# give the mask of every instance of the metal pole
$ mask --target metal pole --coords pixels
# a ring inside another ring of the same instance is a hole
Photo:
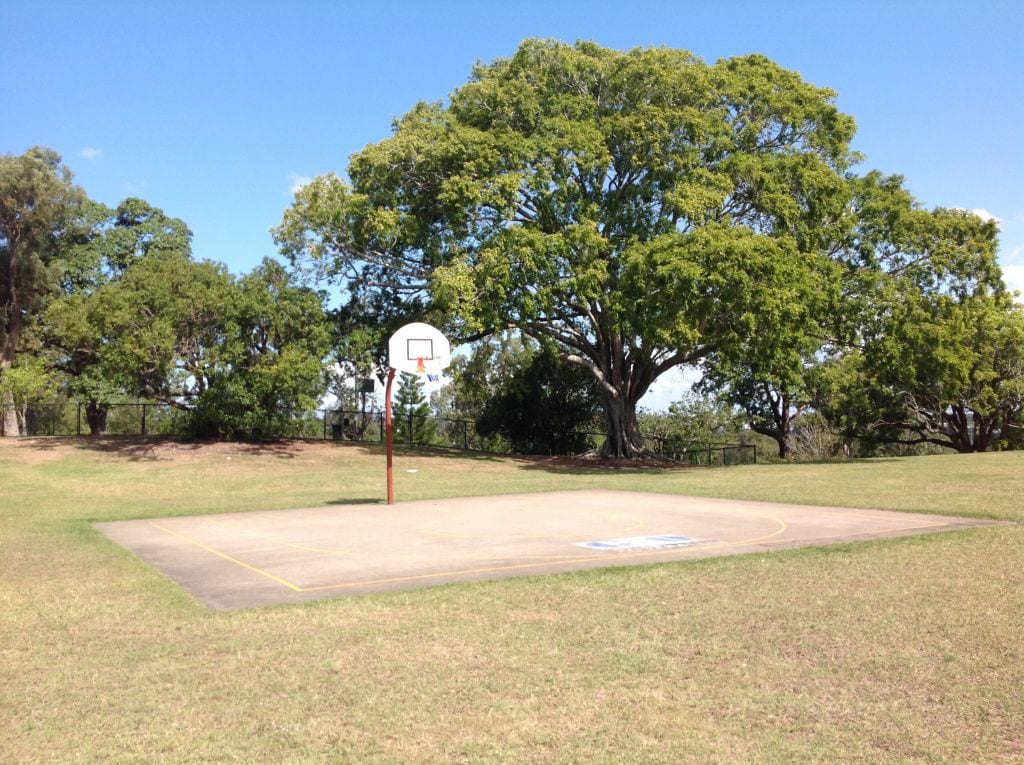
[[[77,416],[76,435],[81,437],[81,402],[78,402],[77,407]]]
[[[387,483],[387,505],[394,505],[393,470],[393,448],[392,425],[392,404],[391,400],[392,392],[392,385],[395,375],[395,369],[390,367],[387,379],[385,409],[386,441]]]
[[[141,424],[141,435],[146,437],[146,403],[142,403]]]

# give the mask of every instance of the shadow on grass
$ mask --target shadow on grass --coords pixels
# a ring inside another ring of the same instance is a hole
[[[331,443],[318,440],[293,439],[258,442],[224,441],[207,439],[190,440],[174,437],[123,435],[106,435],[102,436],[36,437],[24,440],[35,450],[49,451],[70,446],[75,449],[109,455],[130,461],[169,461],[183,456],[216,453],[223,453],[227,455],[266,456],[289,460],[297,458],[297,446],[308,443]]]
[[[171,461],[183,457],[216,454],[265,457],[287,460],[297,459],[305,447],[348,450],[384,459],[384,443],[295,438],[261,442],[205,440],[187,440],[175,437],[124,435],[48,437],[24,438],[32,449],[47,451],[69,447],[137,462]],[[620,460],[593,457],[520,455],[468,450],[456,447],[396,445],[393,450],[397,458],[426,457],[465,462],[508,464],[523,470],[548,472],[559,475],[659,474],[707,467],[676,462],[665,459]]]
[[[385,499],[378,497],[373,497],[369,498],[341,498],[327,501],[323,504],[331,506],[358,505],[364,505],[385,504]]]
[[[557,474],[593,475],[620,474],[654,474],[707,467],[677,462],[668,459],[652,458],[633,460],[592,457],[506,454],[464,450],[457,448],[414,446],[395,446],[395,456],[427,456],[466,461],[500,462],[512,464],[523,470],[545,471]]]

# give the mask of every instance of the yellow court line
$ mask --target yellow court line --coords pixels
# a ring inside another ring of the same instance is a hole
[[[301,588],[287,581],[268,572],[232,557],[212,547],[199,542],[189,537],[160,525],[149,521],[149,525],[216,555],[224,559],[285,586],[297,592],[303,592]]]
[[[251,565],[178,532],[150,521],[149,525],[216,555],[226,560],[283,585],[296,592],[310,592],[424,579],[530,568],[535,568],[542,565],[555,565],[561,563],[588,562],[596,560],[609,560],[608,555],[563,557],[556,558],[545,563],[528,563],[447,571],[344,583],[311,587],[301,587],[257,567]],[[760,537],[736,542],[705,546],[701,549],[710,549],[756,543],[776,536],[786,530],[786,524],[775,517],[763,516],[779,524],[779,529],[770,534]],[[663,553],[668,549],[638,551],[631,553],[617,553],[614,558],[633,557]]]
[[[857,535],[866,534],[870,535],[874,539],[885,539],[879,534],[889,534],[904,531],[915,531],[928,528],[953,526],[952,522],[932,522],[900,527],[873,530],[868,532],[858,532]],[[822,540],[835,540],[835,536],[819,536],[815,537],[807,537],[791,538],[778,541],[783,543],[800,542],[810,542]],[[858,542],[863,541],[873,541],[871,540],[853,540]],[[836,543],[843,543],[839,541]]]
[[[334,554],[346,552],[346,550],[337,548],[322,548],[285,541],[277,537],[259,533],[246,529],[233,528],[228,524],[209,518],[203,518],[205,522],[215,525],[221,528],[229,529],[236,533],[241,532],[253,539],[269,541],[276,545],[306,551]]]
[[[280,584],[295,592],[305,593],[356,587],[362,587],[435,578],[458,576],[533,568],[540,566],[648,556],[668,552],[673,548],[622,552],[616,552],[612,558],[606,553],[590,556],[523,556],[519,558],[549,559],[546,563],[529,563],[451,570],[432,573],[409,575],[310,587],[301,587],[255,566],[250,565],[219,550],[150,520],[149,525],[241,567]],[[761,515],[761,519],[774,521],[779,527],[772,533],[749,539],[700,546],[700,550],[719,549],[767,542],[785,532],[788,528],[785,522],[773,516]],[[953,525],[948,521],[915,524],[865,533],[873,534],[915,530]],[[835,537],[826,536],[777,540],[785,543],[827,540]],[[279,541],[280,545],[304,549],[316,549]],[[318,550],[325,552],[337,552],[329,550]]]

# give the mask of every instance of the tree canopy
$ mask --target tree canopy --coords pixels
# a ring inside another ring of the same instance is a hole
[[[138,198],[110,208],[86,197],[55,151],[38,147],[0,162],[0,435],[18,435],[22,425],[41,422],[29,405],[47,395],[84,403],[92,433],[103,433],[107,404],[146,398],[176,408],[175,421],[194,436],[261,438],[279,436],[326,391],[330,363],[345,376],[384,375],[386,337],[408,320],[430,321],[475,350],[453,365],[452,382],[438,397],[442,411],[475,420],[492,441],[540,451],[583,448],[573,437],[599,402],[607,434],[601,451],[608,457],[637,457],[647,452],[636,405],[661,375],[680,364],[702,371],[702,400],[675,413],[709,431],[741,414],[747,429],[775,438],[783,458],[795,442],[808,454],[832,454],[837,434],[864,453],[888,445],[979,451],[1024,445],[1024,314],[1004,285],[997,258],[998,225],[963,210],[921,207],[896,175],[855,171],[854,121],[836,109],[835,94],[756,54],[707,63],[685,51],[653,47],[620,52],[590,44],[527,39],[511,57],[483,63],[444,102],[420,103],[393,123],[391,135],[352,155],[344,178],[328,172],[302,188],[273,234],[290,265],[270,260],[238,277],[218,262],[192,259],[189,226]],[[330,313],[310,277],[331,281],[341,294]],[[421,406],[411,383],[402,389]]]
[[[842,215],[854,122],[834,108],[834,92],[811,85],[760,55],[733,58],[709,66],[685,51],[644,48],[622,53],[591,44],[529,40],[512,57],[476,66],[469,82],[453,92],[448,105],[421,103],[395,123],[392,136],[352,156],[348,183],[328,173],[302,189],[275,234],[285,254],[341,281],[349,301],[372,312],[402,304],[414,311],[431,310],[461,337],[513,327],[535,338],[558,342],[565,358],[588,369],[600,386],[608,431],[605,454],[632,457],[644,451],[635,416],[636,403],[661,373],[755,334],[798,320],[808,293],[818,281],[823,233]]]
[[[61,237],[69,233],[76,221],[76,214],[85,199],[84,192],[72,183],[72,172],[62,164],[60,155],[50,149],[35,147],[20,156],[0,155],[0,379],[15,366],[26,324],[33,320],[52,293],[54,284],[53,260]],[[19,427],[10,386],[0,386],[0,435],[18,435]]]
[[[128,271],[143,263],[141,270],[147,270],[151,261],[167,255],[190,263],[191,233],[182,220],[170,218],[141,199],[128,198],[114,210],[91,200],[84,204],[80,230],[60,243],[60,294],[49,306],[44,315],[44,337],[49,353],[51,367],[66,376],[68,392],[85,402],[89,431],[95,435],[104,433],[109,405],[127,396],[153,394],[158,385],[142,386],[135,357],[125,355],[125,346],[138,340],[138,334],[131,329],[132,324],[144,324],[154,317],[137,306],[139,322],[118,309],[125,306],[126,292],[136,277],[122,281]]]

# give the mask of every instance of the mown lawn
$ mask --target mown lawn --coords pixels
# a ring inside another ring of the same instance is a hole
[[[171,583],[93,530],[91,521],[304,506],[383,497],[383,459],[379,450],[338,444],[230,445],[189,446],[143,441],[0,440],[0,762],[986,762],[1024,762],[1024,526],[1015,525],[849,545],[445,587],[228,613],[208,612]],[[1024,454],[990,454],[806,465],[763,465],[711,470],[605,470],[512,459],[404,452],[395,459],[398,499],[598,487],[1024,519]]]

